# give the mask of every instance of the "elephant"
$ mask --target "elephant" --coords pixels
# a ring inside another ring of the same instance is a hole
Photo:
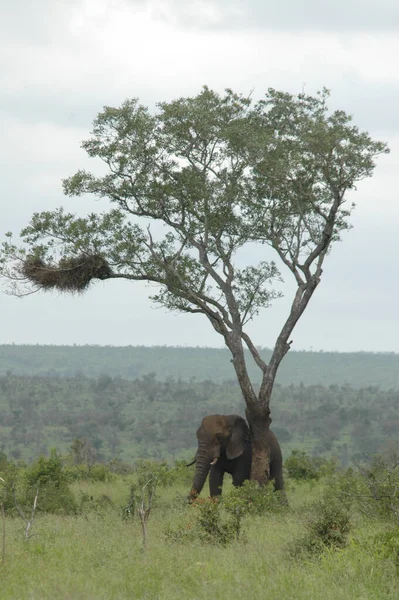
[[[232,475],[233,485],[237,487],[242,485],[244,481],[250,479],[252,456],[250,429],[245,419],[237,415],[222,415],[216,414],[205,417],[196,433],[198,441],[198,449],[194,459],[188,466],[195,463],[196,467],[192,487],[188,497],[189,501],[193,500],[200,494],[209,471],[209,478],[210,496],[215,497],[221,495],[224,475],[225,471]],[[270,454],[270,479],[274,479],[274,486],[276,490],[283,490],[284,488],[281,450],[275,434],[267,427],[265,435],[269,444]]]

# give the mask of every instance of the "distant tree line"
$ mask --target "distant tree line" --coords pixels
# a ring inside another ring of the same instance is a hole
[[[56,377],[73,377],[77,374],[98,378],[105,372],[110,376],[133,380],[153,372],[157,373],[158,380],[172,378],[188,381],[194,378],[198,381],[210,380],[221,383],[235,378],[228,350],[212,348],[159,347],[130,346],[122,347],[100,346],[0,345],[0,376],[10,372],[21,375],[36,375]],[[350,353],[297,351],[291,350],[282,362],[277,379],[280,384],[284,385],[305,383],[305,385],[318,384],[323,386],[348,384],[357,388],[371,386],[377,386],[382,389],[399,389],[399,354],[389,353],[368,353],[364,352]],[[248,369],[251,377],[256,379],[258,370],[248,355]],[[267,363],[271,354],[271,350],[263,349],[260,353]]]
[[[159,381],[153,372],[132,381],[104,374],[95,378],[78,375],[66,378],[8,374],[0,376],[0,450],[15,458],[32,459],[41,454],[48,454],[51,448],[67,449],[75,439],[88,439],[95,448],[100,459],[118,457],[128,461],[140,458],[166,459],[191,457],[196,445],[195,431],[204,415],[218,412],[243,414],[243,407],[238,384],[233,381],[224,382],[168,379]],[[272,428],[278,436],[285,456],[293,449],[304,450],[314,455],[335,456],[345,465],[362,456],[374,454],[395,442],[399,428],[399,392],[371,386],[358,388],[347,385],[277,385],[274,391]]]

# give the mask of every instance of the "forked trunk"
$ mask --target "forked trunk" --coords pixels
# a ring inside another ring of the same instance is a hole
[[[233,334],[225,338],[233,357],[233,364],[246,405],[246,415],[251,431],[252,455],[251,479],[256,481],[262,486],[270,480],[270,455],[267,432],[271,422],[269,405],[274,382],[278,367],[284,355],[289,350],[289,345],[285,343],[286,332],[280,335],[278,340],[269,365],[263,361],[248,337],[246,339],[253,357],[263,372],[262,383],[258,394],[256,394],[248,375],[242,343],[241,331],[239,336]]]
[[[270,449],[268,446],[267,437],[266,433],[270,424],[270,419],[268,409],[265,414],[251,414],[248,409],[246,411],[247,419],[250,425],[251,434],[252,450],[251,480],[255,480],[261,485],[265,485],[270,479]]]

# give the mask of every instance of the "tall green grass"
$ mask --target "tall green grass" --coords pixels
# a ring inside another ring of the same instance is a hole
[[[165,535],[166,527],[193,523],[196,508],[185,503],[188,487],[180,483],[158,488],[156,500],[149,518],[147,548],[142,552],[141,528],[137,516],[123,521],[121,516],[134,475],[116,476],[109,482],[76,481],[70,486],[81,509],[77,516],[59,516],[37,513],[32,530],[33,536],[25,542],[23,523],[18,517],[6,516],[6,546],[4,563],[0,568],[0,598],[24,600],[77,600],[146,599],[150,600],[207,599],[221,600],[250,598],[256,600],[397,600],[399,596],[399,578],[393,561],[373,552],[373,538],[387,526],[381,521],[368,519],[356,512],[352,516],[354,525],[347,547],[338,550],[328,549],[316,556],[297,559],[288,553],[288,547],[305,533],[306,506],[323,496],[326,481],[288,483],[287,490],[289,509],[260,516],[248,515],[243,518],[244,537],[225,546],[193,540],[170,542]],[[95,505],[94,500],[107,497],[111,501]],[[82,497],[93,499],[91,504],[79,504]],[[223,492],[228,494],[228,484]]]

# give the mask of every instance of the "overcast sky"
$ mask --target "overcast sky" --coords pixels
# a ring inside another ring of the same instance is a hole
[[[0,111],[1,239],[8,230],[18,233],[34,212],[62,206],[82,214],[103,208],[89,199],[69,199],[62,195],[61,180],[83,167],[93,168],[80,147],[80,141],[87,138],[94,118],[104,105],[118,106],[128,97],[139,97],[142,103],[154,106],[155,102],[198,93],[204,84],[221,91],[227,87],[259,97],[269,86],[296,93],[303,89],[312,94],[325,85],[332,90],[332,105],[353,113],[355,122],[375,138],[389,142],[391,154],[380,159],[374,177],[360,185],[354,197],[357,207],[352,220],[354,227],[334,249],[326,262],[323,279],[293,336],[293,349],[399,351],[398,310],[399,207],[398,202],[399,106],[399,3],[395,0],[338,0],[331,2],[288,0],[282,3],[269,0],[153,0],[54,0],[3,2],[0,26]],[[96,284],[84,297],[73,298],[54,294],[37,294],[20,300],[0,293],[0,343],[222,346],[222,341],[202,316],[174,315],[150,305],[145,284],[116,281]],[[271,348],[285,316],[293,288],[287,285],[285,298],[261,314],[248,329],[257,344]]]

